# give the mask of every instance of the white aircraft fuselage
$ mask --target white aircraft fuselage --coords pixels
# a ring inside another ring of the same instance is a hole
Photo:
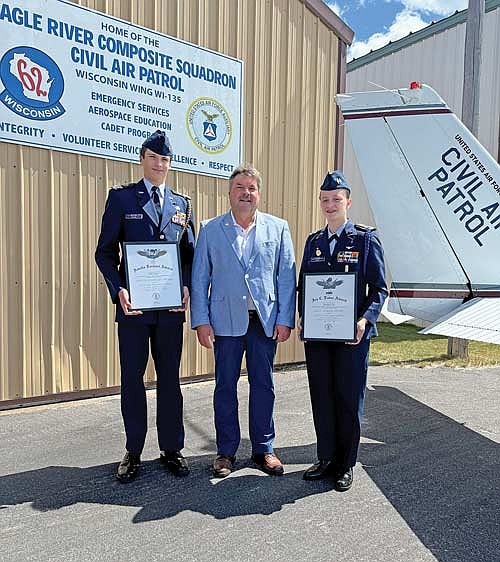
[[[475,306],[481,299],[487,299],[488,306],[481,305],[482,317],[487,309],[500,313],[500,167],[430,86],[418,85],[410,89],[373,91],[337,95],[337,102],[341,109],[386,254],[393,280],[390,295],[389,310],[437,323],[427,331],[451,335],[500,343],[500,320],[477,321]],[[454,325],[454,316],[460,312],[460,324]]]

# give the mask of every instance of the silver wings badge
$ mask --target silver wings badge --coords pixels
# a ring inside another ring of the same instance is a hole
[[[167,253],[166,250],[158,249],[148,249],[146,250],[138,250],[138,254],[149,259],[155,259],[164,255]]]

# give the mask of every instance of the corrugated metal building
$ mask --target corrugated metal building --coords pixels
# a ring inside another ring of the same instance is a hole
[[[139,165],[2,142],[0,158],[0,389],[0,407],[8,407],[33,398],[60,399],[115,391],[120,382],[113,308],[93,258],[108,187],[142,176]],[[244,78],[243,160],[253,162],[263,173],[264,185],[260,209],[288,219],[299,260],[306,234],[322,224],[317,203],[317,187],[326,170],[342,160],[343,142],[333,95],[344,90],[346,46],[352,41],[352,31],[319,0],[79,0],[80,5],[243,60]],[[228,208],[226,180],[171,171],[168,183],[176,190],[190,194],[198,221],[222,213]],[[201,348],[187,324],[181,374],[184,378],[213,372],[212,354]],[[278,349],[277,364],[302,360],[302,346],[294,336]],[[148,368],[148,381],[155,379],[152,368]]]
[[[348,63],[347,68],[347,91],[355,92],[377,89],[375,84],[389,89],[407,87],[413,81],[418,81],[432,86],[460,118],[462,111],[462,102],[464,67],[464,52],[467,11],[464,10]],[[493,156],[500,162],[500,0],[486,0],[483,24],[483,35],[478,139]],[[352,215],[357,220],[374,224],[365,193],[357,193],[353,204]],[[353,185],[363,185],[349,141],[346,137],[344,168]]]

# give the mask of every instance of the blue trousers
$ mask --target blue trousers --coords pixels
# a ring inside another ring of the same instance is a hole
[[[246,353],[246,361],[250,388],[249,403],[249,430],[253,453],[265,453],[273,451],[273,441],[275,436],[273,414],[275,396],[273,377],[273,367],[277,344],[275,340],[266,336],[259,320],[257,317],[250,319],[249,326],[246,334],[238,337],[224,336],[216,336],[214,345],[215,357],[215,372],[214,411],[217,451],[219,455],[235,456],[241,438],[238,414],[237,384],[240,376],[243,354]]]
[[[156,323],[145,323],[140,316],[128,317],[118,323],[118,328],[121,374],[121,408],[126,434],[126,449],[135,454],[142,454],[147,432],[146,392],[143,379],[149,356],[150,349],[154,363],[157,379],[157,387],[156,394],[157,402],[156,423],[160,450],[180,451],[184,446],[183,401],[179,381],[179,371],[183,340],[183,329],[184,313],[155,312]]]
[[[343,471],[355,465],[359,446],[367,373],[370,339],[363,339],[358,345],[354,346],[333,342],[305,341],[305,353],[314,424],[317,438],[317,450],[318,458],[324,460],[334,460],[339,469]]]

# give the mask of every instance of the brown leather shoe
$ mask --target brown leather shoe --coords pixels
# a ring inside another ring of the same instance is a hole
[[[226,477],[232,472],[235,460],[235,457],[233,457],[222,455],[218,455],[213,463],[213,473],[214,477],[221,478]]]
[[[268,474],[273,475],[283,475],[284,471],[284,468],[281,462],[275,453],[268,453],[258,454],[254,453],[251,458],[261,469]]]

